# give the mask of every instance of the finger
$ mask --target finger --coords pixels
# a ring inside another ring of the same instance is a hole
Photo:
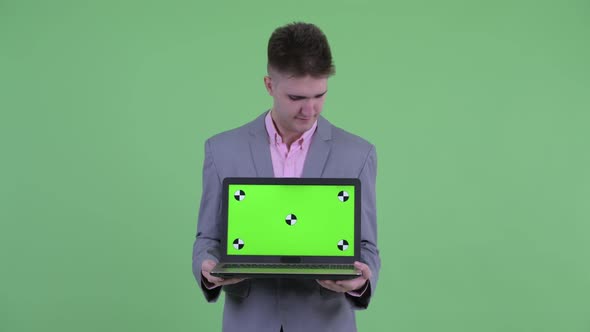
[[[238,283],[244,280],[244,278],[229,278],[231,279],[226,279],[221,282],[220,285],[229,285]]]
[[[345,288],[337,284],[335,281],[331,280],[319,280],[320,285],[332,291],[342,293],[347,291]]]
[[[369,267],[368,266],[368,265],[359,261],[355,261],[354,264],[355,268],[360,269],[358,270],[363,270]]]
[[[359,269],[362,274],[363,275],[361,276],[367,280],[371,278],[372,274],[371,270],[367,264],[360,262],[356,261],[354,264],[355,268]]]
[[[207,259],[202,262],[201,267],[201,272],[204,277],[211,283],[217,285],[218,285],[225,280],[222,278],[211,275],[210,273],[215,267],[217,265],[215,261],[208,259]]]
[[[332,286],[328,280],[320,280],[316,279],[316,280],[320,285],[321,286],[328,289],[332,290]]]
[[[217,277],[210,274],[210,272],[212,269],[211,265],[207,263],[204,261],[202,265],[201,273],[209,282],[214,283],[218,283],[224,280],[223,278]],[[213,263],[213,267],[215,266],[215,262],[209,261]]]
[[[336,286],[335,282],[332,280],[318,280],[318,281],[321,285],[329,287],[333,287]]]
[[[345,289],[345,287],[336,281],[332,280],[327,281],[327,282],[329,285],[331,287],[340,291],[346,290]]]
[[[326,287],[327,286],[324,281],[325,280],[322,280],[316,279],[316,282],[323,287]]]
[[[366,282],[365,278],[359,277],[361,278],[356,278],[352,280],[345,280],[337,281],[336,284],[346,290],[347,292],[356,290],[362,287]]]
[[[203,271],[202,273],[205,278],[211,283],[217,285],[221,284],[225,279],[213,276],[210,273],[206,272]]]

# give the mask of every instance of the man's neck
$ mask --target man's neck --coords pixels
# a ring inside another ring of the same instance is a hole
[[[303,136],[303,133],[295,133],[289,134],[284,131],[280,129],[273,117],[273,113],[271,111],[271,118],[275,129],[281,138],[283,142],[287,145],[287,150],[290,151],[290,148],[292,144]]]
[[[288,135],[281,133],[280,129],[278,128],[277,127],[275,123],[275,127],[277,131],[277,132],[281,137],[283,141],[286,145],[287,146],[287,150],[290,151],[290,148],[293,143],[299,139],[300,139],[303,134],[296,134]]]

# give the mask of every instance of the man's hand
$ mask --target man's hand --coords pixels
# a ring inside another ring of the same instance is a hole
[[[354,291],[362,288],[371,277],[372,273],[370,269],[366,264],[356,261],[354,264],[357,269],[361,271],[362,275],[357,278],[349,280],[316,280],[321,286],[328,289],[333,291],[342,293]]]
[[[212,260],[204,260],[201,267],[201,275],[205,278],[204,283],[208,288],[212,288],[225,285],[234,284],[240,282],[244,280],[243,278],[232,278],[226,279],[213,276],[210,273],[217,264]]]

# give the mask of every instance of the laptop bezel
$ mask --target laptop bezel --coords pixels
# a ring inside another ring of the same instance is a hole
[[[223,180],[222,185],[222,204],[221,208],[222,226],[221,252],[220,263],[292,263],[315,264],[327,263],[334,264],[350,264],[360,259],[361,233],[361,181],[357,178],[269,178],[247,177],[228,177]],[[350,256],[310,256],[288,255],[227,255],[228,221],[229,184],[259,184],[263,185],[268,184],[275,185],[351,185],[355,187],[354,226],[354,254]]]

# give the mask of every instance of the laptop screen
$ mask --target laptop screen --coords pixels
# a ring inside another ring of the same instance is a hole
[[[347,184],[335,184],[333,180],[331,184],[311,183],[299,179],[282,180],[274,179],[279,183],[269,183],[267,179],[257,183],[227,184],[227,232],[226,255],[231,256],[328,256],[351,257],[355,255],[355,215],[356,188],[349,180]],[[323,182],[318,179],[311,182]]]

